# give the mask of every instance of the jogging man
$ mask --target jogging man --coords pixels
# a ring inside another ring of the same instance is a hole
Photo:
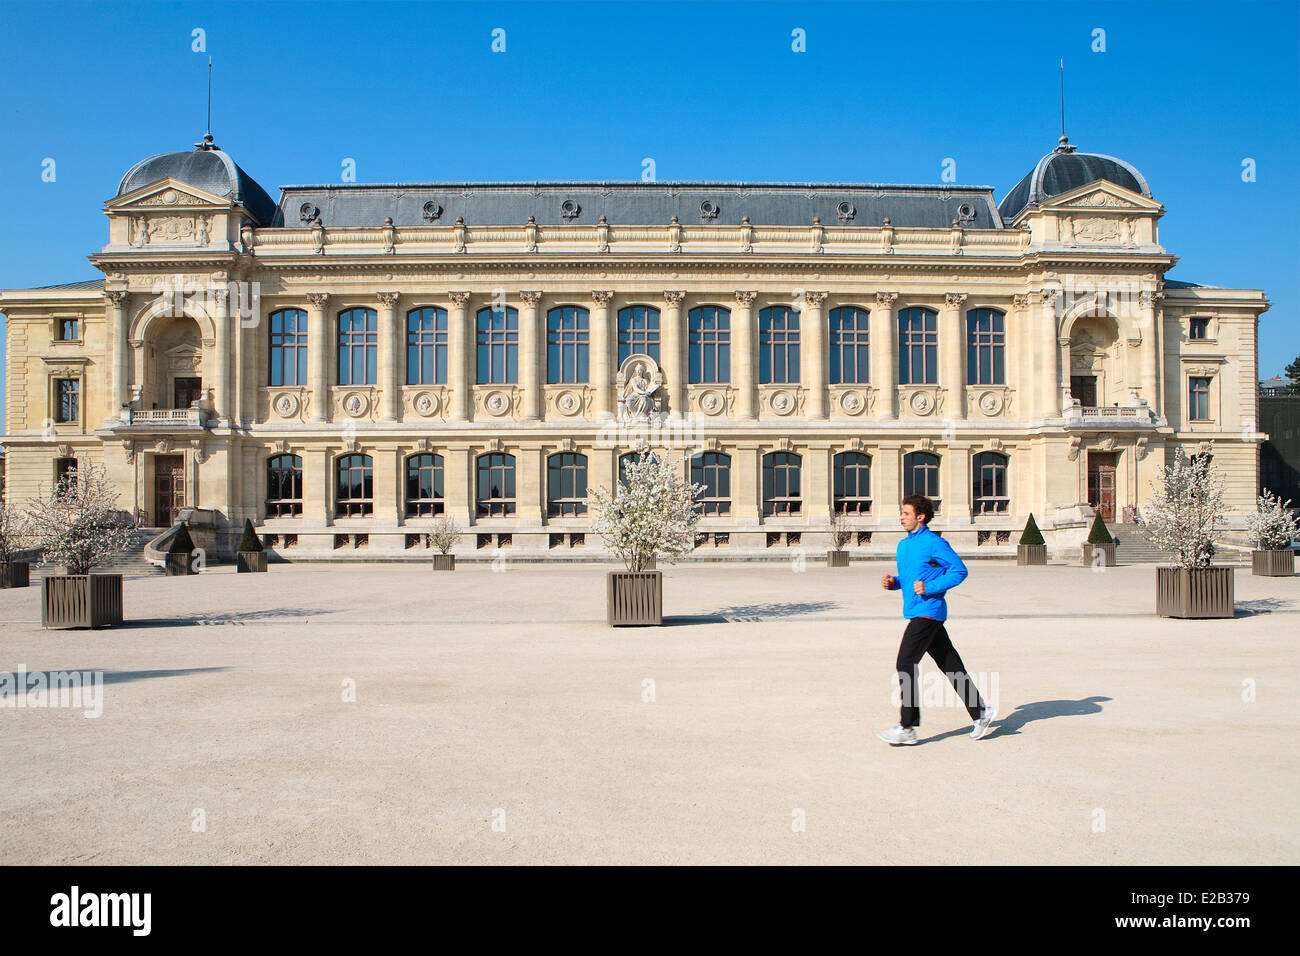
[[[945,593],[962,582],[968,575],[967,568],[948,542],[927,527],[934,514],[933,502],[925,496],[914,494],[904,497],[901,508],[900,522],[906,534],[896,548],[897,576],[887,574],[881,579],[884,590],[903,590],[903,614],[909,621],[903,636],[896,663],[902,694],[901,721],[892,728],[878,732],[879,737],[892,745],[913,745],[917,743],[916,728],[920,722],[917,674],[920,662],[927,652],[948,677],[975,724],[970,736],[977,740],[989,735],[996,708],[986,707],[943,626],[947,616]]]

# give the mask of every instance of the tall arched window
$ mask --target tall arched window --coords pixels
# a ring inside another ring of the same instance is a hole
[[[828,317],[830,351],[829,384],[865,384],[869,383],[869,312],[865,309],[854,307],[841,307],[830,311]]]
[[[476,511],[478,516],[508,516],[516,513],[515,487],[515,457],[508,454],[490,453],[478,456],[477,463]]]
[[[861,452],[843,452],[835,455],[833,459],[833,508],[835,512],[869,514],[871,509],[870,473],[871,457]]]
[[[636,305],[622,308],[618,314],[618,364],[621,365],[631,354],[645,354],[650,356],[656,363],[660,363],[660,311],[650,306]]]
[[[444,460],[440,454],[417,454],[407,458],[405,514],[409,517],[422,517],[443,514],[445,507],[444,484]]]
[[[799,357],[800,341],[799,313],[788,307],[769,307],[759,311],[759,384],[797,384],[800,380],[800,362]]]
[[[899,384],[935,384],[937,380],[937,313],[932,310],[923,308],[908,308],[900,311],[898,347],[899,351]]]
[[[689,360],[689,383],[694,384],[730,382],[729,344],[730,340],[729,312],[726,308],[714,306],[702,306],[690,310],[688,320]]]
[[[373,385],[377,382],[376,365],[377,358],[378,322],[376,310],[367,308],[355,308],[338,313],[338,385]]]
[[[938,456],[925,452],[915,452],[903,456],[903,495],[920,494],[932,499],[937,512],[940,503],[939,462]]]
[[[705,487],[699,499],[702,516],[730,514],[730,479],[731,461],[730,456],[717,452],[704,452],[691,458],[691,483],[702,483]]]
[[[975,385],[990,384],[1005,384],[1005,336],[1004,313],[991,309],[975,309],[967,312],[967,383]]]
[[[975,455],[972,462],[972,509],[974,514],[1004,514],[1008,512],[1009,499],[1007,495],[1007,456],[996,452],[984,452]]]
[[[801,513],[801,457],[788,451],[765,454],[762,460],[762,480],[763,512],[765,516]]]
[[[302,460],[300,456],[286,454],[269,458],[267,465],[267,489],[265,505],[265,514],[267,518],[300,516],[302,512]]]
[[[500,310],[488,308],[481,309],[477,314],[477,384],[510,384],[518,382],[518,311],[511,306]]]
[[[303,386],[308,384],[308,342],[307,313],[299,308],[273,311],[269,317],[269,359],[268,382],[269,386]]]
[[[339,458],[337,467],[336,504],[336,516],[341,517],[370,516],[373,512],[373,464],[371,456],[354,454]]]
[[[549,310],[547,314],[547,384],[588,383],[589,326],[587,309],[575,306],[560,306]]]
[[[410,310],[407,315],[407,362],[406,385],[445,384],[447,380],[447,365],[448,331],[446,310],[438,307],[427,307]]]
[[[587,457],[576,453],[558,453],[547,457],[548,473],[547,489],[548,501],[548,515],[553,517],[579,515],[587,513]]]

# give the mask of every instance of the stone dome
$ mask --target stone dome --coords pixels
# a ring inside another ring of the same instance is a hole
[[[277,210],[277,204],[256,181],[239,167],[228,154],[214,145],[210,133],[194,150],[158,154],[135,164],[123,177],[116,194],[120,196],[159,180],[170,177],[238,203],[246,208],[259,225],[270,225]]]
[[[1108,155],[1079,152],[1063,135],[1056,149],[1042,158],[1030,172],[1007,194],[997,209],[1004,223],[1010,223],[1027,207],[1090,182],[1103,179],[1149,198],[1153,196],[1145,178],[1131,163]]]

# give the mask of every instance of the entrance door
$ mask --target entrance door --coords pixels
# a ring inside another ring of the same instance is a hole
[[[1096,376],[1071,376],[1071,394],[1073,398],[1078,399],[1082,407],[1097,407]]]
[[[1115,522],[1115,496],[1117,453],[1088,452],[1088,502],[1108,522]]]
[[[179,512],[185,505],[183,457],[179,455],[155,456],[154,463],[155,487],[155,520],[158,526],[169,527],[175,523]]]
[[[189,409],[192,402],[201,399],[201,379],[197,377],[186,377],[174,379],[174,409]]]

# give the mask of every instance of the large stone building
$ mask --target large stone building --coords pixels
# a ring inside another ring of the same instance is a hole
[[[934,524],[961,550],[1010,548],[1031,510],[1054,543],[1077,542],[1094,507],[1112,521],[1130,520],[1174,446],[1212,454],[1227,473],[1230,502],[1249,508],[1258,478],[1257,320],[1269,304],[1263,294],[1165,280],[1175,260],[1158,241],[1162,206],[1134,165],[1060,142],[997,205],[991,186],[625,182],[338,184],[283,187],[278,204],[209,137],[195,150],[157,155],[130,168],[106,206],[109,242],[90,259],[105,279],[1,294],[7,321],[8,492],[19,501],[83,462],[103,462],[142,522],[165,527],[183,505],[211,509],[223,534],[251,518],[282,556],[410,555],[439,515],[455,516],[470,531],[458,551],[509,545],[515,552],[595,554],[588,491],[615,483],[621,457],[645,443],[706,486],[699,548],[717,556],[825,544],[832,508],[852,514],[855,547],[892,548],[901,496],[916,489],[941,502]]]

